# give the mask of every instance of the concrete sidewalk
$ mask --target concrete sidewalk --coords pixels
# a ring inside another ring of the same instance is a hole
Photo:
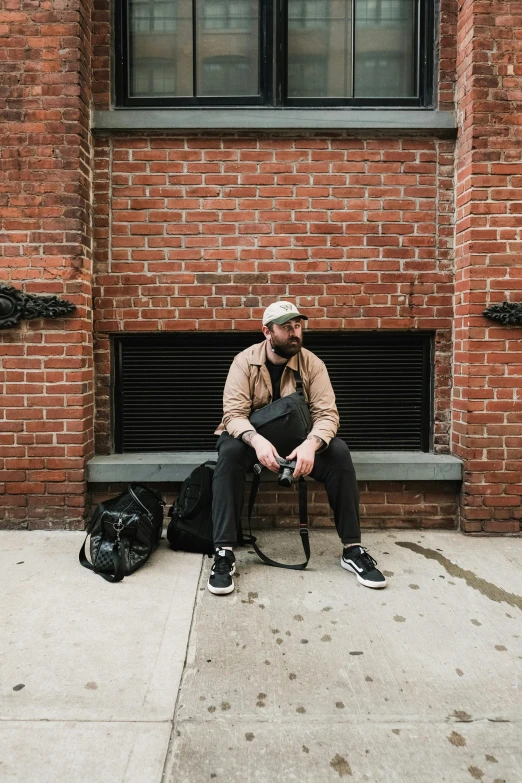
[[[0,780],[21,783],[97,783],[104,781],[132,783],[155,783],[161,780],[184,662],[201,566],[202,556],[171,552],[162,540],[161,547],[141,570],[115,586],[78,565],[78,551],[85,534],[70,532],[33,532],[4,532],[0,534],[1,654],[0,685]]]
[[[0,780],[19,783],[95,783],[106,780],[127,783],[167,783],[311,781],[370,781],[374,783],[471,783],[522,782],[522,538],[467,538],[458,533],[410,531],[366,532],[364,541],[390,579],[388,589],[369,591],[339,567],[339,544],[333,531],[311,531],[312,562],[305,573],[267,568],[245,549],[238,552],[237,590],[232,596],[214,597],[205,588],[210,561],[199,556],[170,552],[164,543],[145,567],[119,585],[111,585],[78,566],[77,553],[83,537],[79,533],[7,532],[0,534],[1,630]],[[265,531],[260,536],[268,554],[292,562],[302,557],[296,531]]]

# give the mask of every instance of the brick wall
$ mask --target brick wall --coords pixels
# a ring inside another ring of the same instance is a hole
[[[438,27],[439,31],[438,46],[436,45],[438,77],[438,109],[445,111],[454,111],[455,102],[456,69],[457,47],[457,27],[458,5],[457,0],[441,0],[436,5],[436,12],[438,9]]]
[[[452,198],[453,144],[449,140],[426,138],[283,137],[155,137],[145,136],[97,138],[95,162],[96,224],[95,316],[97,376],[97,451],[110,452],[109,399],[110,377],[109,336],[116,332],[187,330],[253,330],[267,304],[276,297],[292,299],[310,315],[312,329],[426,329],[436,331],[435,408],[435,451],[448,451],[453,280],[452,275]],[[260,338],[260,331],[253,334],[253,343]]]
[[[35,294],[54,294],[76,303],[76,313],[64,319],[24,322],[23,326],[0,333],[0,387],[2,394],[0,413],[0,527],[30,526],[45,527],[82,526],[85,501],[84,461],[93,451],[92,419],[93,407],[91,288],[91,141],[89,132],[90,80],[90,3],[59,0],[43,3],[5,1],[0,12],[0,104],[4,131],[1,157],[0,208],[0,264],[3,281]]]
[[[393,482],[375,481],[371,482],[359,482],[361,522],[362,529],[455,529],[460,482]],[[295,486],[290,489],[282,489],[274,482],[262,483],[252,517],[252,529],[271,527],[297,527],[299,517],[297,490]],[[320,484],[311,481],[308,486],[308,503],[309,521],[312,528],[334,528],[333,520],[325,491]],[[125,484],[97,484],[92,493],[92,512],[98,503],[116,495],[124,489]],[[165,483],[155,485],[167,503],[166,512],[179,493],[179,485]],[[247,485],[243,513],[243,530],[247,529],[247,515],[249,489]]]
[[[457,86],[459,129],[457,160],[455,351],[453,413],[453,452],[465,460],[466,470],[461,506],[461,523],[464,530],[470,532],[519,532],[522,515],[522,333],[520,328],[505,328],[482,317],[481,313],[487,305],[506,300],[521,301],[522,283],[521,265],[522,135],[520,120],[522,105],[522,4],[518,2],[484,2],[464,0],[459,7]]]
[[[119,332],[186,330],[251,330],[266,305],[276,297],[294,299],[311,317],[311,329],[432,329],[436,334],[435,373],[435,451],[448,452],[453,284],[452,273],[453,143],[444,139],[335,136],[222,136],[161,137],[142,134],[97,138],[95,156],[95,235],[96,239],[95,342],[97,396],[97,453],[111,452],[110,391],[110,335]],[[456,488],[453,484],[374,483],[361,485],[364,526],[455,527]],[[290,496],[273,487],[260,492],[254,525],[292,524],[297,510]],[[310,511],[314,525],[332,524],[324,491],[315,486]],[[252,333],[252,343],[262,338],[259,330]],[[104,489],[96,487],[94,497],[99,500]]]

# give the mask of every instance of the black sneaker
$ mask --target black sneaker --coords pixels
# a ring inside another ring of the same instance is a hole
[[[207,586],[210,592],[217,595],[231,593],[234,589],[234,584],[232,577],[235,571],[235,555],[231,550],[220,549],[216,551]]]
[[[387,584],[386,577],[375,567],[377,563],[362,546],[358,545],[344,548],[341,560],[341,564],[343,568],[356,574],[358,580],[362,585],[372,588],[384,588]]]

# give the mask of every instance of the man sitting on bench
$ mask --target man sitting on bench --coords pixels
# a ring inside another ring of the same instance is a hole
[[[376,567],[377,563],[362,546],[360,541],[359,496],[355,473],[349,449],[345,442],[336,436],[339,420],[335,397],[325,365],[317,356],[303,347],[302,320],[309,320],[290,302],[280,301],[272,304],[265,310],[262,322],[264,341],[248,348],[235,357],[229,371],[223,395],[224,417],[215,434],[220,435],[216,446],[219,455],[214,473],[212,510],[215,557],[207,587],[214,594],[230,594],[234,589],[235,558],[233,551],[240,523],[247,474],[257,462],[276,473],[280,470],[276,457],[297,461],[293,477],[308,476],[324,484],[334,516],[335,525],[343,545],[341,567],[355,574],[361,585],[372,588],[384,588],[387,580]],[[307,438],[290,455],[279,455],[273,445],[254,429],[248,418],[253,411],[296,391],[295,370],[299,371],[314,427]]]

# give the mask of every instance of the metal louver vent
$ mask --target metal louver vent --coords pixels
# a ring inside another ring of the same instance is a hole
[[[255,333],[199,333],[164,335],[130,335],[114,338],[116,367],[114,407],[115,417],[115,443],[117,452],[170,451],[198,451],[213,450],[216,440],[213,433],[222,417],[222,393],[229,367],[234,356],[246,347],[262,340],[262,335]],[[341,422],[339,434],[355,450],[429,450],[431,402],[430,398],[431,336],[424,333],[364,333],[351,331],[342,333],[323,332],[305,333],[305,346],[322,358],[328,369],[335,393]]]

